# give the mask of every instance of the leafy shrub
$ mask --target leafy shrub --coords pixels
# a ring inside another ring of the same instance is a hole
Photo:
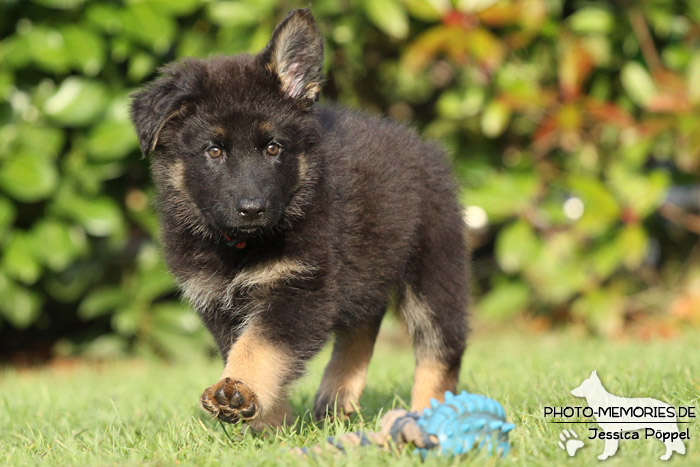
[[[698,224],[693,214],[667,201],[669,188],[696,184],[700,150],[700,7],[694,2],[650,1],[625,7],[608,2],[549,0],[370,0],[351,2],[319,0],[312,7],[327,41],[327,96],[355,107],[369,108],[409,122],[449,147],[462,182],[475,252],[476,312],[498,320],[526,311],[553,319],[569,316],[599,332],[620,332],[626,318],[665,307],[670,284],[684,279],[680,267],[690,254]],[[0,324],[0,354],[36,344],[39,337],[50,345],[63,338],[61,349],[106,355],[132,348],[172,356],[193,343],[208,343],[193,313],[177,300],[174,286],[160,259],[146,160],[141,159],[127,113],[128,94],[154,75],[158,66],[178,57],[257,51],[263,47],[276,23],[294,5],[266,0],[225,1],[155,0],[102,2],[90,0],[3,1],[0,7]]]

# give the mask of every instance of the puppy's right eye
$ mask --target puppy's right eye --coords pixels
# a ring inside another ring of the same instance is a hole
[[[212,146],[206,150],[206,154],[210,157],[214,159],[221,157],[223,155],[223,151],[220,147],[216,146]]]

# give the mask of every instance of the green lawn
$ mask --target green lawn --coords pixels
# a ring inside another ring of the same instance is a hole
[[[375,429],[383,411],[408,404],[413,360],[408,346],[396,339],[393,325],[378,344],[362,403],[363,413],[348,424],[311,424],[308,414],[328,351],[312,363],[310,373],[294,387],[292,405],[297,415],[303,416],[301,427],[267,439],[238,433],[236,427],[228,426],[228,434],[197,407],[201,390],[216,380],[221,370],[219,362],[202,359],[171,365],[149,361],[126,361],[18,371],[7,369],[0,373],[0,463],[19,465],[47,462],[52,464],[155,464],[162,465],[185,464],[207,465],[232,464],[300,465],[310,462],[286,452],[289,446],[310,445],[342,430]],[[554,425],[542,416],[544,406],[586,405],[568,393],[596,368],[607,389],[618,395],[656,397],[673,405],[694,406],[697,414],[700,389],[700,352],[695,334],[671,340],[611,342],[564,333],[533,334],[523,331],[484,331],[476,326],[464,363],[460,387],[498,399],[517,428],[511,432],[512,452],[504,459],[492,458],[480,452],[458,460],[432,459],[425,464],[454,465],[465,461],[480,465],[596,465],[604,441],[583,439],[587,444],[570,460],[556,445],[561,428],[573,428],[581,438],[587,437],[587,425]],[[322,465],[410,465],[420,460],[408,452],[397,455],[370,448],[356,448],[346,455],[330,454],[311,461]],[[606,461],[605,465],[656,465],[665,447],[656,440],[622,441],[617,455]],[[673,465],[700,465],[700,454],[697,448],[699,423],[691,423],[686,456],[673,455]]]

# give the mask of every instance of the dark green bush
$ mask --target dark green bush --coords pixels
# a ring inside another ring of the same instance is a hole
[[[499,320],[525,311],[554,320],[571,318],[605,334],[619,332],[630,317],[664,315],[675,292],[696,275],[690,264],[698,225],[692,204],[668,204],[669,187],[696,185],[700,152],[700,7],[696,2],[663,0],[628,3],[551,0],[369,0],[354,2],[320,0],[311,6],[327,39],[327,98],[406,120],[449,147],[462,182],[475,250],[476,313]],[[258,51],[263,47],[276,23],[300,2],[172,0],[112,1],[72,0],[0,1],[0,353],[58,343],[60,351],[110,355],[130,348],[170,356],[207,341],[195,315],[179,302],[160,256],[146,160],[141,159],[127,113],[129,92],[155,75],[157,67],[177,57]],[[700,300],[685,293],[683,319],[700,317]]]

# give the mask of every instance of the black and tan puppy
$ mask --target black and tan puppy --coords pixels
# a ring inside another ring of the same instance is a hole
[[[411,409],[422,409],[446,390],[455,390],[466,336],[467,256],[463,223],[451,173],[442,151],[422,141],[410,130],[389,121],[329,106],[314,105],[322,85],[323,42],[309,9],[291,12],[277,28],[261,54],[185,60],[164,67],[162,76],[134,95],[132,116],[144,154],[153,153],[152,173],[156,186],[166,260],[186,297],[192,302],[218,344],[226,365],[221,380],[203,392],[201,405],[224,421],[247,421],[257,428],[280,425],[287,414],[287,386],[304,372],[305,363],[335,334],[335,346],[315,400],[314,415],[321,417],[336,405],[347,414],[357,408],[378,329],[392,294],[413,339],[416,364]]]

